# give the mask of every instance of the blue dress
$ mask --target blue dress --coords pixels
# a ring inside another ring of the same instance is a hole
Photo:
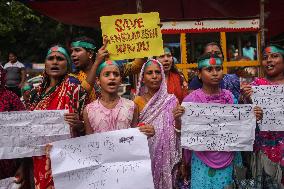
[[[223,169],[215,169],[211,168],[205,164],[196,156],[194,152],[192,152],[191,166],[191,184],[190,188],[193,189],[222,189],[227,186],[231,185],[233,182],[233,165],[236,165],[241,166],[242,164],[241,152],[236,152],[235,157],[232,163],[227,167]]]

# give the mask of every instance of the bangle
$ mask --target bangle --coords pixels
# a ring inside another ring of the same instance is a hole
[[[181,133],[181,130],[180,130],[175,127],[174,128],[177,133]]]
[[[92,87],[86,80],[84,80],[81,82],[81,86],[89,93],[91,92],[93,88]]]

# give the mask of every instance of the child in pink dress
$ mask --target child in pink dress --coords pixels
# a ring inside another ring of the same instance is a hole
[[[138,112],[133,101],[123,98],[118,95],[118,89],[121,82],[121,77],[119,68],[116,62],[108,60],[99,65],[97,72],[97,82],[101,89],[101,97],[95,101],[87,105],[83,113],[85,127],[86,129],[86,134],[98,133],[122,129],[126,129],[132,127],[136,127],[137,125]],[[153,136],[155,131],[153,127],[149,125],[144,125],[139,127],[139,130],[148,136]]]

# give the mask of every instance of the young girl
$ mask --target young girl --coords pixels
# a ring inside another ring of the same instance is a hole
[[[230,152],[201,152],[193,151],[191,159],[191,189],[201,189],[205,188],[216,189],[228,188],[232,187],[233,181],[233,164],[241,164],[241,158],[240,153]],[[207,54],[201,57],[198,61],[199,77],[203,83],[202,88],[194,91],[184,99],[184,102],[210,103],[233,104],[233,96],[231,92],[227,90],[220,88],[220,83],[222,79],[223,75],[222,66],[222,60],[215,54],[211,55]],[[255,108],[255,112],[258,120],[260,119],[262,110],[259,108]],[[177,111],[182,108],[178,108],[175,112],[175,117],[179,117],[183,111]]]
[[[137,126],[137,110],[135,107],[134,102],[127,99],[123,98],[118,95],[118,89],[121,82],[121,78],[120,71],[118,65],[113,61],[109,60],[100,64],[96,72],[97,77],[98,79],[97,83],[101,88],[101,97],[95,101],[87,105],[83,113],[84,121],[86,130],[86,134],[98,133],[103,132],[129,128]],[[153,136],[155,131],[150,125],[145,125],[138,128],[144,133],[148,136]]]
[[[282,186],[283,184],[283,178],[281,169],[279,164],[283,156],[281,151],[281,147],[284,143],[284,131],[261,131],[257,132],[255,144],[257,155],[258,175],[261,175],[263,180],[266,180],[263,184],[263,188],[268,188],[269,183],[266,181],[277,182],[279,186],[282,179]],[[242,100],[245,102],[251,102],[252,85],[258,86],[259,85],[284,85],[284,49],[281,47],[276,45],[272,45],[265,48],[263,55],[262,66],[265,74],[265,78],[258,78],[249,85],[242,85],[241,92],[242,90]]]
[[[152,172],[154,181],[155,189],[170,189],[174,188],[176,172],[176,166],[180,159],[180,140],[179,136],[180,128],[180,122],[174,120],[172,111],[179,103],[177,98],[172,94],[168,94],[163,67],[157,60],[148,60],[143,66],[140,75],[137,91],[137,96],[134,100],[135,104],[137,104],[139,112],[139,122],[152,125],[155,129],[155,136],[149,139],[150,154],[152,162]]]

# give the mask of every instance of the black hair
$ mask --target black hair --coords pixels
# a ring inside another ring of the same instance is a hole
[[[95,47],[96,45],[96,44],[94,40],[93,39],[86,36],[80,36],[82,37],[77,37],[72,40],[72,42],[81,41],[90,43],[94,45]],[[88,51],[94,53],[94,50],[92,49],[90,49],[82,47],[83,48]]]
[[[8,55],[12,54],[16,57],[18,57],[16,52],[12,50],[11,49],[8,53]]]
[[[206,44],[203,49],[203,53],[205,53],[207,47],[212,46],[217,46],[219,48],[223,58],[224,56],[221,46],[217,43],[215,42],[210,42]]]
[[[181,83],[182,85],[185,80],[185,77],[183,73],[179,71],[177,67],[174,62],[172,53],[171,51],[172,60],[172,64],[170,69],[170,73],[171,72],[178,74],[180,78]],[[166,48],[170,49],[170,47],[168,46],[164,46],[163,49]],[[153,58],[157,60],[157,58],[160,56],[154,56]]]

